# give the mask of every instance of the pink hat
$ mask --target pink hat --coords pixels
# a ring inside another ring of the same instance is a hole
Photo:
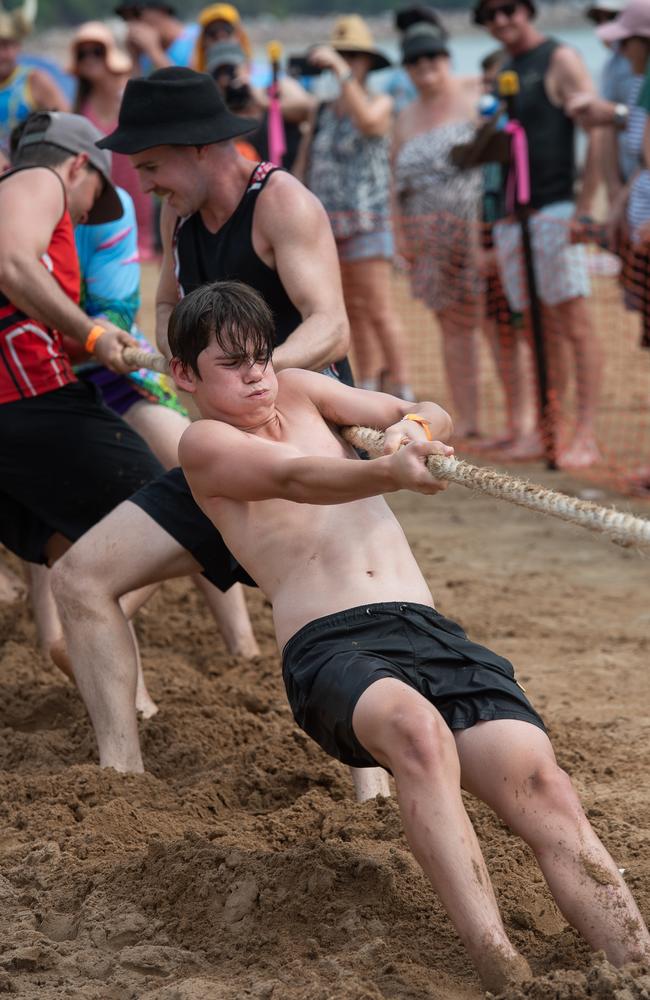
[[[70,42],[70,63],[66,71],[72,75],[76,75],[77,70],[76,59],[76,53],[79,46],[86,43],[97,43],[104,46],[106,65],[110,72],[120,75],[130,73],[133,65],[130,56],[120,50],[114,36],[108,27],[101,22],[91,21],[83,24],[76,30]]]
[[[602,41],[608,43],[622,41],[634,36],[650,38],[650,0],[630,0],[622,12],[613,20],[597,28],[596,33]]]

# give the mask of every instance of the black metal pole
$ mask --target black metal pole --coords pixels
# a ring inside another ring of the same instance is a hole
[[[549,382],[547,350],[541,306],[538,294],[534,263],[534,258],[529,221],[530,209],[528,205],[522,205],[518,199],[518,193],[515,186],[515,214],[521,230],[525,277],[527,287],[537,382],[537,394],[540,430],[546,458],[547,469],[557,469],[556,454],[554,399]],[[519,91],[519,82],[518,75],[510,70],[499,75],[499,94],[505,100],[509,121],[516,121],[516,96]]]

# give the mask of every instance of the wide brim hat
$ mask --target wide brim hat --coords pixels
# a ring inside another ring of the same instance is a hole
[[[148,77],[131,80],[127,83],[121,104],[116,130],[98,142],[98,147],[121,153],[132,154],[161,145],[189,146],[206,145],[235,138],[257,129],[260,123],[255,119],[232,114],[227,108],[212,77],[187,68],[174,66],[155,71]]]
[[[623,41],[628,38],[637,36],[646,38],[650,38],[650,3],[646,0],[630,0],[615,19],[597,28],[596,33],[603,42],[612,43]]]
[[[110,72],[119,75],[130,73],[133,67],[132,61],[128,54],[120,50],[112,33],[108,27],[100,22],[86,22],[79,27],[72,37],[70,44],[70,62],[66,70],[71,75],[76,75],[77,70],[76,53],[78,47],[83,44],[90,43],[101,44],[104,48],[106,65]]]
[[[392,62],[375,46],[372,34],[365,21],[359,15],[347,15],[338,19],[335,23],[329,43],[336,51],[342,54],[362,54],[370,56],[373,60],[372,71],[389,67]]]
[[[431,23],[417,22],[412,25],[404,32],[401,42],[402,64],[423,56],[429,56],[434,57],[451,55],[447,46],[447,36],[443,29]]]
[[[482,15],[483,10],[487,4],[487,0],[479,0],[474,6],[471,13],[472,20],[477,25],[483,27],[485,24]],[[521,0],[522,4],[528,8],[532,18],[535,17],[537,13],[537,9],[534,0]]]
[[[0,40],[19,42],[30,33],[33,28],[37,12],[37,0],[25,0],[21,7],[10,10],[4,10],[0,1]]]

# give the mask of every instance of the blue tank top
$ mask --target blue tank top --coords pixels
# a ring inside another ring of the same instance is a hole
[[[7,155],[9,150],[9,139],[11,132],[15,126],[27,118],[34,109],[31,100],[29,81],[31,69],[21,66],[17,66],[11,75],[0,86],[0,150]]]

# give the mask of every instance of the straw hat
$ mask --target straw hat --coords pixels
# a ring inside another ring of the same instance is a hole
[[[372,34],[365,21],[359,15],[346,15],[336,20],[329,43],[338,53],[363,53],[373,58],[372,71],[388,67],[392,64],[381,51],[376,48]]]
[[[118,48],[115,38],[109,28],[101,22],[91,21],[83,24],[78,28],[72,37],[70,44],[70,62],[66,71],[73,76],[77,74],[76,54],[78,47],[83,44],[92,43],[100,44],[104,47],[106,65],[110,72],[117,74],[123,74],[130,73],[133,67],[131,58]]]
[[[0,0],[0,39],[19,42],[30,33],[33,27],[37,11],[37,0],[26,0],[21,7],[8,11],[4,9]]]

